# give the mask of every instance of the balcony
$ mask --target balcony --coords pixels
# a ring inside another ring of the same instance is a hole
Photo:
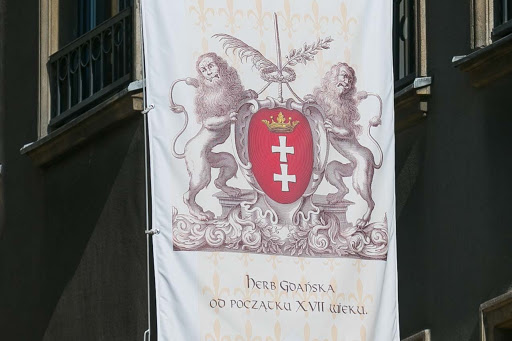
[[[21,147],[21,153],[30,157],[37,165],[45,166],[58,161],[66,154],[116,126],[123,121],[135,119],[143,108],[142,89],[144,82],[142,78],[142,44],[140,16],[135,15],[140,7],[140,0],[106,0],[103,5],[111,4],[113,16],[106,12],[107,19],[97,18],[102,23],[83,33],[75,28],[80,23],[69,23],[76,18],[71,15],[81,8],[75,7],[65,11],[54,4],[56,0],[40,0],[40,50],[38,125],[38,139]],[[71,43],[64,43],[69,36]],[[73,40],[73,35],[79,36]]]
[[[47,65],[49,77],[50,91],[50,120],[48,126],[48,131],[52,131],[93,107],[127,86],[133,80],[132,73],[133,50],[132,37],[132,8],[127,8],[116,15],[62,48],[51,56]]]

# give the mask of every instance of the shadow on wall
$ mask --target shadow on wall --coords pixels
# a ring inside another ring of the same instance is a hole
[[[4,229],[5,219],[4,197],[3,192],[4,194],[3,187],[3,181],[2,166],[0,163],[0,236],[1,236]]]

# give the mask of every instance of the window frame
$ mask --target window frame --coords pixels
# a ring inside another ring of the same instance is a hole
[[[39,50],[39,64],[38,81],[39,85],[38,102],[38,140],[49,134],[48,128],[51,120],[52,102],[50,91],[50,76],[48,70],[48,63],[51,56],[59,51],[59,0],[39,0],[39,25],[40,29]],[[133,0],[132,5],[132,56],[131,71],[133,80],[138,80],[142,79],[142,40],[140,27],[141,23],[139,14],[140,8],[140,0]],[[112,2],[112,7],[120,8],[120,4],[127,0],[116,0]]]
[[[415,73],[394,81],[395,89],[395,130],[398,132],[418,123],[427,115],[428,107],[428,99],[431,93],[432,78],[428,76],[427,65],[426,14],[426,0],[415,0],[414,7],[415,65]],[[395,40],[398,32],[395,28],[393,31],[393,40]],[[396,66],[396,60],[392,61]]]
[[[507,35],[512,33],[512,17],[508,19],[512,12],[512,8],[509,9],[507,2],[510,0],[494,0],[493,7],[494,5],[493,21],[493,28],[491,33],[491,37],[493,41],[504,37]]]
[[[512,73],[512,63],[509,62],[512,57],[512,30],[507,34],[502,36],[496,34],[495,23],[495,0],[471,0],[470,5],[470,25],[471,43],[470,47],[471,51],[466,55],[454,56],[452,60],[452,65],[464,72],[469,73],[471,85],[475,87],[482,87],[508,74]],[[507,25],[512,25],[512,20],[508,20]]]

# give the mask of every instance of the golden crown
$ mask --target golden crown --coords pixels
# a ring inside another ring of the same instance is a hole
[[[262,121],[267,127],[270,132],[279,133],[288,133],[292,132],[299,123],[299,121],[293,121],[292,123],[292,118],[290,117],[288,118],[288,122],[285,122],[285,118],[282,112],[280,112],[277,117],[277,122],[274,122],[273,117],[274,116],[270,116],[271,121],[266,120],[262,120]]]

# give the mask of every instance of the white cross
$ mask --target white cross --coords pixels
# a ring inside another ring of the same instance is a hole
[[[286,164],[280,164],[281,170],[281,174],[277,174],[275,173],[273,174],[274,178],[274,182],[278,181],[282,182],[282,192],[287,192],[289,191],[289,187],[288,183],[290,182],[295,183],[296,181],[296,176],[294,175],[288,175],[288,165]]]
[[[287,162],[287,154],[294,154],[294,146],[290,147],[286,146],[286,136],[279,136],[279,141],[280,145],[278,146],[272,146],[272,153],[279,153],[280,155],[280,162]]]

